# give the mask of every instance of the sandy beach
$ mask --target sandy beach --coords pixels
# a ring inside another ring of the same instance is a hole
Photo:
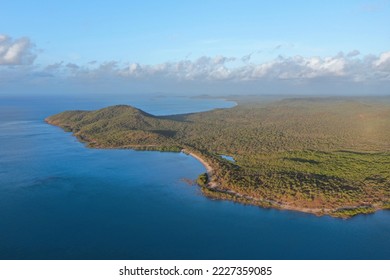
[[[200,162],[205,166],[207,174],[209,179],[208,186],[209,188],[213,188],[217,187],[217,183],[214,181],[213,180],[214,170],[208,162],[198,155],[185,149],[183,149],[182,152],[191,156],[198,160]]]

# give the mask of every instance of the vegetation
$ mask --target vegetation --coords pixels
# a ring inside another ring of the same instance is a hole
[[[48,122],[73,132],[81,140],[96,148],[128,148],[145,150],[178,151],[185,149],[202,157],[214,170],[210,178],[201,175],[197,180],[205,195],[215,198],[226,199],[267,207],[272,207],[310,212],[320,215],[327,214],[339,217],[347,217],[362,213],[370,213],[376,210],[389,208],[390,192],[390,98],[383,98],[313,98],[285,99],[278,101],[250,100],[242,101],[238,106],[228,109],[219,109],[202,113],[157,117],[130,106],[120,105],[93,111],[74,111],[64,112],[47,118]],[[234,156],[235,163],[220,158],[220,154]]]
[[[204,174],[199,175],[196,182],[197,182],[198,185],[202,187],[206,187],[208,182],[208,177],[207,173],[202,173]]]
[[[347,208],[339,209],[333,212],[333,216],[338,217],[350,217],[359,214],[370,214],[375,212],[375,208],[371,206],[360,206],[362,207]]]

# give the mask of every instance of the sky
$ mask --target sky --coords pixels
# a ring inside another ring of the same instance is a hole
[[[329,95],[352,94],[390,95],[390,0],[282,1],[247,0],[237,1],[222,0],[172,1],[72,1],[14,1],[2,1],[0,11],[0,95],[48,93],[46,94],[103,94],[164,93],[187,94],[324,94]]]

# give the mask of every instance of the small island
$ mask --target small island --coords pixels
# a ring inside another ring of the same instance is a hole
[[[346,218],[359,214],[373,213],[377,210],[390,208],[390,97],[366,98],[362,97],[330,98],[287,98],[275,101],[253,97],[240,100],[235,108],[217,109],[207,112],[167,116],[155,116],[136,108],[126,105],[117,105],[94,111],[68,111],[48,117],[45,121],[72,133],[91,148],[112,148],[180,152],[184,152],[195,157],[205,165],[207,172],[199,176],[197,182],[206,196],[216,199],[223,199],[264,207],[299,211],[321,215]],[[233,156],[234,161],[229,160],[219,155]]]

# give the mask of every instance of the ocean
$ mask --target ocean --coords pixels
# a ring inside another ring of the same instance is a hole
[[[0,259],[390,259],[390,211],[382,211],[369,215],[362,215],[346,220],[288,211],[247,206],[228,201],[212,200],[203,196],[197,186],[188,183],[206,170],[196,159],[182,153],[144,152],[129,150],[88,149],[69,133],[45,123],[43,118],[64,110],[77,109],[96,109],[115,104],[129,104],[156,115],[187,113],[234,106],[233,102],[223,100],[181,97],[151,96],[115,97],[71,97],[49,96],[26,97],[0,97]]]

